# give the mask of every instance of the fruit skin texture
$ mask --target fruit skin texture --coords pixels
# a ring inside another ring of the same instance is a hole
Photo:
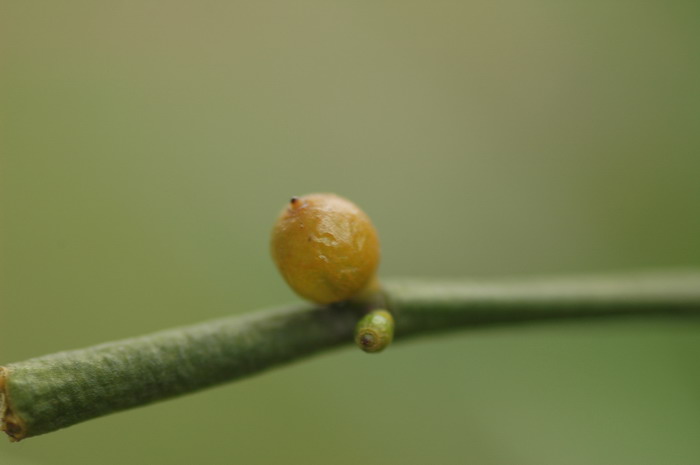
[[[380,256],[378,235],[368,216],[352,202],[334,194],[320,193],[293,198],[280,214],[273,228],[271,242],[271,254],[281,274],[293,290],[302,297],[321,304],[328,304],[350,299],[373,283]]]

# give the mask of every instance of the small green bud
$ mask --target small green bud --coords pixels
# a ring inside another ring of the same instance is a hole
[[[366,315],[358,322],[355,332],[355,341],[359,348],[366,352],[371,353],[379,352],[386,348],[393,340],[394,326],[394,320],[391,314],[385,310],[374,310]]]

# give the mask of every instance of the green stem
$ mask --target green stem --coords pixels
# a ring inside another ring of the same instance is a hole
[[[355,303],[326,308],[303,305],[236,316],[79,350],[58,353],[0,367],[0,408],[3,429],[14,441],[46,433],[95,417],[168,398],[247,376],[284,363],[345,344],[352,344],[355,325],[365,309],[363,304]],[[501,325],[543,321],[653,314],[660,315],[700,315],[700,271],[672,273],[642,273],[581,278],[481,281],[407,280],[386,282],[384,289],[388,305],[396,320],[396,341],[427,333],[490,325]]]

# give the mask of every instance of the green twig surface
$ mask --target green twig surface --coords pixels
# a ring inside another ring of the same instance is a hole
[[[350,303],[326,308],[302,305],[232,317],[83,349],[58,353],[0,367],[0,408],[3,429],[13,441],[54,431],[91,418],[172,397],[243,377],[344,344],[352,344],[355,325],[366,309],[366,304]],[[578,278],[483,281],[405,280],[388,281],[384,286],[385,301],[396,320],[396,341],[423,334],[491,325],[509,325],[541,321],[640,315],[700,315],[700,270],[669,273],[642,273]]]

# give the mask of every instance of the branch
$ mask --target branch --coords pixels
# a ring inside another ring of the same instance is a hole
[[[327,308],[302,305],[236,316],[79,350],[58,353],[0,367],[0,409],[3,430],[15,441],[53,431],[99,416],[187,393],[263,371],[269,368],[352,342],[354,327],[366,308],[364,304],[348,303]],[[436,332],[493,325],[511,325],[544,321],[646,315],[700,315],[700,271],[667,273],[642,273],[581,278],[483,281],[444,281],[408,280],[387,282],[384,288],[386,301],[396,320],[396,340]]]

